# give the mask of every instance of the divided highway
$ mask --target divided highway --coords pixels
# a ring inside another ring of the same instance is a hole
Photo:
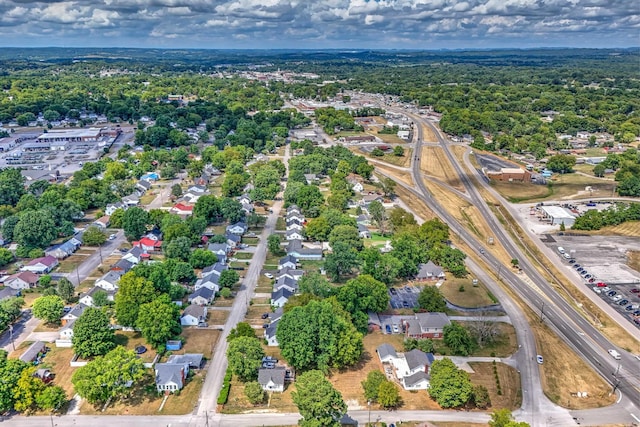
[[[608,353],[607,349],[616,347],[586,320],[549,285],[533,266],[525,255],[504,230],[491,211],[486,205],[468,176],[461,168],[438,129],[429,122],[414,115],[410,115],[416,124],[417,139],[412,166],[414,180],[420,192],[414,192],[467,243],[471,248],[479,253],[483,250],[483,245],[437,202],[432,197],[420,176],[420,165],[415,160],[420,158],[422,139],[421,123],[432,129],[449,160],[455,168],[474,204],[487,221],[496,239],[512,257],[520,260],[520,266],[534,284],[533,286],[526,283],[508,268],[503,268],[499,260],[488,251],[484,251],[485,262],[495,271],[501,271],[502,280],[516,291],[535,312],[543,312],[543,320],[557,332],[562,339],[575,350],[611,384],[616,387],[628,400],[623,400],[624,410],[619,406],[611,407],[611,413],[619,418],[622,413],[625,422],[634,423],[633,415],[638,416],[640,412],[636,405],[640,402],[639,362],[632,356],[625,352],[619,362],[614,361]],[[533,400],[532,414],[541,414],[541,403]],[[539,424],[541,420],[537,420],[533,417],[532,424]]]

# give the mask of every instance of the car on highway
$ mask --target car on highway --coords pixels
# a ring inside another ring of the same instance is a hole
[[[537,355],[536,358],[537,363],[539,364],[543,364],[543,356],[539,355]]]
[[[269,273],[264,273],[264,276],[268,278],[268,279],[272,279],[274,278],[273,274]]]

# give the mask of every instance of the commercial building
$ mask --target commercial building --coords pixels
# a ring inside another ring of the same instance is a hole
[[[570,227],[574,224],[576,217],[575,215],[571,213],[566,209],[559,206],[540,206],[539,209],[542,214],[542,219],[549,221],[551,225],[559,225],[563,223],[566,228]]]
[[[501,168],[500,171],[495,172],[493,171],[487,171],[487,177],[494,180],[506,182],[531,182],[531,177],[532,175],[530,171],[518,168]]]
[[[87,129],[72,129],[50,130],[36,138],[37,143],[71,142],[97,142],[102,135],[100,128],[89,128]]]

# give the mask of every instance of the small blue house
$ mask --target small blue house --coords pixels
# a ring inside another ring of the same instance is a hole
[[[179,350],[182,348],[182,341],[178,340],[168,340],[166,344],[166,350],[170,351],[174,351]]]

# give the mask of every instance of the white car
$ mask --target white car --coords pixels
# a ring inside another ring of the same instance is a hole
[[[116,234],[110,234],[108,238],[110,240],[114,240],[116,238]]]
[[[264,273],[264,276],[268,278],[268,279],[272,279],[274,278],[273,274],[269,273]]]
[[[593,287],[593,291],[598,294],[602,294],[600,293],[602,292],[600,288],[596,287]]]
[[[536,358],[538,364],[543,364],[543,356],[539,355],[537,355]]]

